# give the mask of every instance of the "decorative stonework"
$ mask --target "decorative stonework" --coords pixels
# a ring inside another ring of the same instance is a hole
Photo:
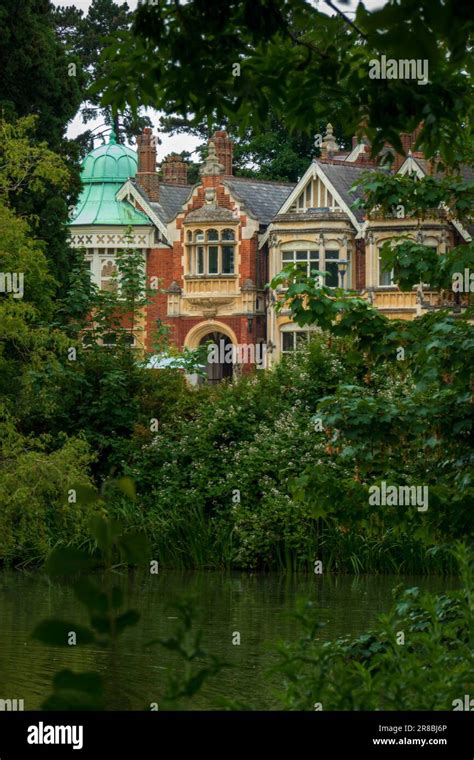
[[[201,176],[216,176],[224,174],[224,165],[220,163],[216,153],[216,149],[213,141],[210,139],[208,149],[208,155],[203,165],[200,170]]]
[[[147,231],[145,232],[134,232],[130,237],[124,232],[106,233],[102,232],[86,233],[79,233],[70,234],[70,243],[72,247],[79,248],[85,247],[96,248],[108,248],[112,247],[133,248],[141,248],[152,247],[153,243],[153,232]]]

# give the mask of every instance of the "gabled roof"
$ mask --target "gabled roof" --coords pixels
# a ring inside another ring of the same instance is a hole
[[[263,225],[268,225],[290,194],[296,183],[288,183],[260,180],[251,178],[231,177],[227,177],[223,179],[223,184],[228,187],[232,194],[237,200],[241,201],[251,215]]]
[[[368,171],[374,171],[374,167],[362,166],[354,166],[348,163],[334,164],[324,163],[315,161],[321,169],[341,198],[345,205],[349,207],[359,223],[363,222],[365,214],[364,209],[353,209],[352,204],[358,199],[364,197],[362,192],[359,187],[355,191],[351,191],[351,187],[362,175]]]

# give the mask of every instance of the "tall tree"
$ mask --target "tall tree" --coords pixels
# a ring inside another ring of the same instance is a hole
[[[131,31],[122,32],[119,41],[105,53],[112,64],[105,87],[105,103],[120,108],[129,105],[147,105],[200,122],[212,115],[216,120],[229,119],[243,134],[250,125],[264,131],[269,109],[292,130],[311,132],[319,122],[344,123],[351,133],[367,133],[376,154],[387,142],[401,150],[400,131],[413,131],[423,119],[420,141],[430,158],[437,150],[448,163],[463,161],[466,142],[472,141],[473,101],[470,77],[474,66],[470,49],[474,24],[468,0],[402,0],[386,3],[382,8],[369,12],[361,1],[354,21],[339,14],[330,17],[306,0],[193,0],[185,4],[169,0],[140,4]],[[380,62],[382,58],[426,62],[427,76],[420,81],[409,72],[390,79],[376,73],[373,62]]]
[[[107,79],[109,65],[101,56],[103,49],[112,41],[115,34],[129,29],[132,19],[132,14],[127,3],[118,4],[112,0],[93,0],[86,15],[79,9],[74,6],[56,8],[54,15],[58,36],[66,47],[79,59],[83,78],[81,114],[85,125],[98,118],[102,119],[106,127],[113,125],[119,142],[126,138],[131,141],[146,126],[152,125],[150,119],[144,115],[134,114],[128,106],[113,115],[111,107],[100,106],[102,93],[100,89],[92,93],[90,87],[99,79]],[[84,154],[93,148],[95,136],[91,130],[86,130],[77,140]]]
[[[58,283],[66,284],[73,255],[67,244],[68,205],[74,202],[79,189],[78,158],[77,146],[64,138],[67,123],[74,117],[80,103],[81,73],[77,66],[77,60],[66,51],[56,36],[52,13],[52,6],[49,0],[0,0],[0,72],[0,113],[11,121],[30,114],[36,115],[35,132],[31,141],[46,142],[48,147],[66,159],[70,172],[69,184],[60,193],[51,183],[40,195],[32,189],[18,191],[12,194],[11,203],[18,213],[35,221],[35,236],[43,241],[51,272]]]

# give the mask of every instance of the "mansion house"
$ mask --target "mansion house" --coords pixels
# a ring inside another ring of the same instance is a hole
[[[108,143],[93,150],[84,160],[81,177],[83,189],[70,221],[71,246],[82,249],[95,283],[102,288],[110,287],[115,271],[115,257],[118,249],[134,247],[142,250],[148,283],[159,282],[157,291],[132,339],[135,347],[152,352],[153,333],[160,322],[168,325],[173,345],[192,349],[210,340],[225,345],[265,345],[268,367],[310,333],[292,322],[288,311],[275,312],[274,303],[282,294],[271,290],[268,283],[290,261],[309,272],[318,269],[326,272],[326,284],[356,290],[389,318],[412,319],[437,305],[440,294],[427,290],[402,293],[380,266],[380,247],[386,239],[402,234],[444,253],[459,242],[471,240],[469,230],[438,212],[423,220],[368,215],[352,207],[359,194],[351,189],[363,172],[379,169],[371,159],[369,145],[354,138],[352,150],[341,151],[328,124],[319,159],[313,159],[298,183],[275,182],[233,176],[233,143],[225,131],[216,131],[209,141],[208,154],[200,170],[200,182],[188,185],[186,163],[175,153],[165,158],[157,172],[156,141],[149,127],[138,138],[137,152],[116,142],[113,132]],[[391,171],[416,174],[417,178],[431,173],[431,165],[420,152],[411,152],[417,134],[401,135],[406,157],[396,155]],[[207,366],[209,381],[232,375],[232,365]]]

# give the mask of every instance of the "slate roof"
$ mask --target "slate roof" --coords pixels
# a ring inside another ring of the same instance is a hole
[[[250,178],[231,177],[227,178],[222,181],[229,189],[236,199],[242,202],[254,218],[258,219],[261,224],[266,225],[270,223],[294,188],[296,183],[288,183],[267,181]]]
[[[165,221],[167,222],[174,218],[184,204],[191,192],[194,186],[192,185],[177,185],[160,183],[159,190],[160,205],[162,206],[165,214]]]
[[[160,183],[159,188],[159,202],[151,201],[141,186],[136,181],[132,180],[133,184],[140,195],[144,198],[160,220],[165,225],[176,216],[192,191],[193,185],[177,185]]]
[[[352,211],[359,222],[363,222],[365,213],[362,209],[354,210],[352,205],[356,199],[363,197],[363,193],[359,189],[355,192],[350,192],[353,183],[360,178],[362,174],[370,170],[375,171],[374,167],[362,166],[353,166],[349,163],[344,162],[336,165],[317,161],[316,162],[343,200]],[[383,171],[381,168],[377,171]]]
[[[460,165],[460,173],[464,180],[469,181],[474,180],[474,167],[466,165]],[[432,172],[431,166],[431,162],[425,159],[417,158],[413,158],[413,160],[421,169],[426,175],[430,175]],[[446,176],[444,171],[438,171],[435,176],[440,177]]]

